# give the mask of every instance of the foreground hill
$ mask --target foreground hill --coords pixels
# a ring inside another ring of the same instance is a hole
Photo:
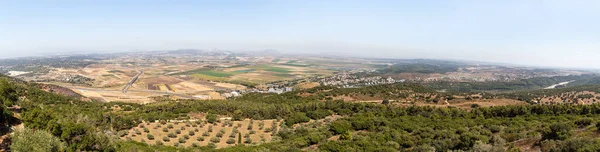
[[[3,109],[18,105],[22,111],[16,116],[7,110],[3,110],[2,125],[7,128],[11,122],[23,121],[24,129],[15,131],[10,149],[14,151],[31,151],[43,149],[73,151],[291,151],[446,151],[450,150],[479,151],[571,151],[579,150],[598,151],[600,142],[594,138],[599,136],[600,104],[578,105],[573,104],[535,105],[528,104],[486,107],[474,106],[467,110],[448,106],[443,107],[423,106],[396,106],[394,102],[376,103],[350,102],[334,99],[336,95],[379,97],[402,97],[407,100],[420,99],[424,102],[437,99],[454,100],[472,92],[455,93],[441,92],[418,85],[377,86],[357,89],[318,88],[281,94],[254,94],[229,100],[213,100],[203,101],[191,100],[165,101],[144,105],[120,103],[106,103],[83,101],[78,98],[63,96],[40,89],[39,85],[0,77]],[[482,94],[480,99],[520,99],[523,103],[544,95],[533,92],[521,92],[508,94]],[[599,86],[587,86],[578,88],[567,88],[552,90],[557,92],[590,91],[598,90]],[[258,134],[264,134],[269,127],[269,133],[263,141]],[[430,93],[435,98],[418,97]],[[209,133],[201,143],[200,138],[205,132]],[[217,136],[221,131],[224,127],[222,137]],[[234,128],[240,131],[236,136]],[[256,125],[249,125],[251,120]]]

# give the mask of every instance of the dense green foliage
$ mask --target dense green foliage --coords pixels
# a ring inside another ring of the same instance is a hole
[[[330,96],[348,94],[371,94],[383,95],[392,90],[410,90],[414,93],[428,93],[436,90],[413,84],[386,85],[352,89],[338,89],[327,87],[319,87],[303,91],[297,91],[281,94],[251,94],[229,100],[211,100],[199,102],[194,100],[164,101],[145,105],[118,103],[109,103],[87,102],[46,92],[26,83],[10,86],[11,94],[25,99],[12,101],[23,108],[21,119],[26,126],[39,131],[48,133],[65,144],[64,150],[71,151],[214,151],[214,144],[202,147],[177,148],[160,145],[151,146],[146,144],[116,139],[116,132],[129,129],[144,121],[187,119],[190,112],[208,112],[207,118],[217,115],[234,116],[238,119],[248,118],[255,119],[284,119],[285,123],[275,134],[274,142],[257,145],[241,145],[222,149],[218,151],[296,151],[318,144],[318,150],[325,151],[411,151],[432,150],[437,151],[460,150],[474,150],[489,151],[502,148],[511,149],[515,141],[542,137],[538,143],[544,151],[570,151],[582,149],[596,151],[600,149],[597,145],[598,141],[576,132],[574,127],[592,131],[595,136],[600,116],[600,104],[586,105],[529,105],[486,107],[479,107],[469,111],[451,107],[447,108],[410,106],[406,107],[398,107],[391,104],[355,103],[324,99],[318,96]],[[308,124],[296,125],[314,119],[322,119],[332,114],[336,114],[343,117],[320,127]],[[529,93],[501,94],[497,97],[521,98],[538,95],[529,91]],[[151,142],[173,141],[185,143],[186,139],[170,138],[162,139],[158,138]],[[557,91],[584,89],[580,87],[544,90],[544,94]],[[227,138],[210,139],[202,137],[193,140],[227,141],[231,143]],[[246,137],[243,141],[238,136],[238,143],[246,143],[259,142]],[[130,107],[129,111],[114,111],[113,106]],[[312,93],[314,96],[302,97],[298,93]],[[338,135],[338,140],[328,140]],[[588,86],[585,90],[599,87]]]
[[[25,129],[15,131],[15,132],[12,136],[12,143],[10,147],[12,151],[18,152],[51,151],[60,151],[64,150],[64,144],[58,138],[47,132],[42,130],[37,130],[37,131],[27,128],[23,128]]]

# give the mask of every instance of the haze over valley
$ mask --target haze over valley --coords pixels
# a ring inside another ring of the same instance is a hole
[[[435,151],[506,152],[600,151],[600,97],[599,30],[600,2],[587,0],[501,1],[350,1],[271,1],[267,0],[245,1],[233,0],[211,1],[60,1],[0,1],[0,151],[28,152],[47,151],[188,152],[213,151],[236,152],[286,152],[290,151],[359,152],[431,152]]]

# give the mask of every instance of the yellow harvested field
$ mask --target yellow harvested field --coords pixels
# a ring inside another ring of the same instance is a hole
[[[157,84],[156,86],[160,89],[158,90],[165,91],[169,91],[167,87],[163,84]]]
[[[298,87],[300,89],[307,89],[316,87],[320,85],[318,82],[302,82],[304,83],[300,83],[295,86]]]
[[[199,84],[191,82],[186,81],[171,85],[171,87],[179,91],[205,91],[214,90],[204,85]]]
[[[217,92],[209,92],[208,95],[209,95],[211,99],[226,99],[226,98],[222,96]]]
[[[234,84],[228,83],[216,83],[215,86],[220,87],[231,89],[241,90],[242,89],[246,89],[246,87],[241,85]]]

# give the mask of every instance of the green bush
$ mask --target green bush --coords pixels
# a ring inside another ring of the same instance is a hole
[[[551,139],[554,140],[564,140],[571,136],[572,132],[571,131],[571,126],[565,123],[563,123],[557,122],[559,123],[554,123],[552,124],[546,129],[542,132],[542,139],[545,140]]]
[[[580,128],[581,128],[591,125],[593,122],[593,120],[589,118],[584,118],[580,119],[576,121],[575,120],[575,125],[576,125]]]
[[[302,112],[296,112],[288,117],[285,121],[286,125],[288,126],[292,126],[297,123],[302,123],[311,121],[310,120],[310,118],[306,116],[306,114]]]
[[[175,138],[178,136],[174,133],[169,133],[167,136],[170,138]]]
[[[231,139],[229,139],[225,142],[228,144],[234,144],[235,143],[235,139],[230,138]]]
[[[155,139],[153,135],[151,134],[147,134],[147,138],[150,140],[154,140]]]
[[[213,139],[212,137],[210,141],[214,143],[216,143],[220,142],[221,139],[217,137],[213,137]]]
[[[15,131],[12,137],[12,142],[10,146],[11,150],[17,152],[50,151],[63,151],[65,147],[64,146],[65,144],[61,142],[58,138],[47,132],[40,130],[35,131],[28,128],[23,128],[25,129]]]
[[[217,116],[214,114],[207,114],[206,117],[207,122],[211,123],[215,123],[217,119]]]
[[[339,120],[332,122],[330,125],[330,130],[335,134],[341,134],[352,129],[352,124],[349,122],[345,120]]]

